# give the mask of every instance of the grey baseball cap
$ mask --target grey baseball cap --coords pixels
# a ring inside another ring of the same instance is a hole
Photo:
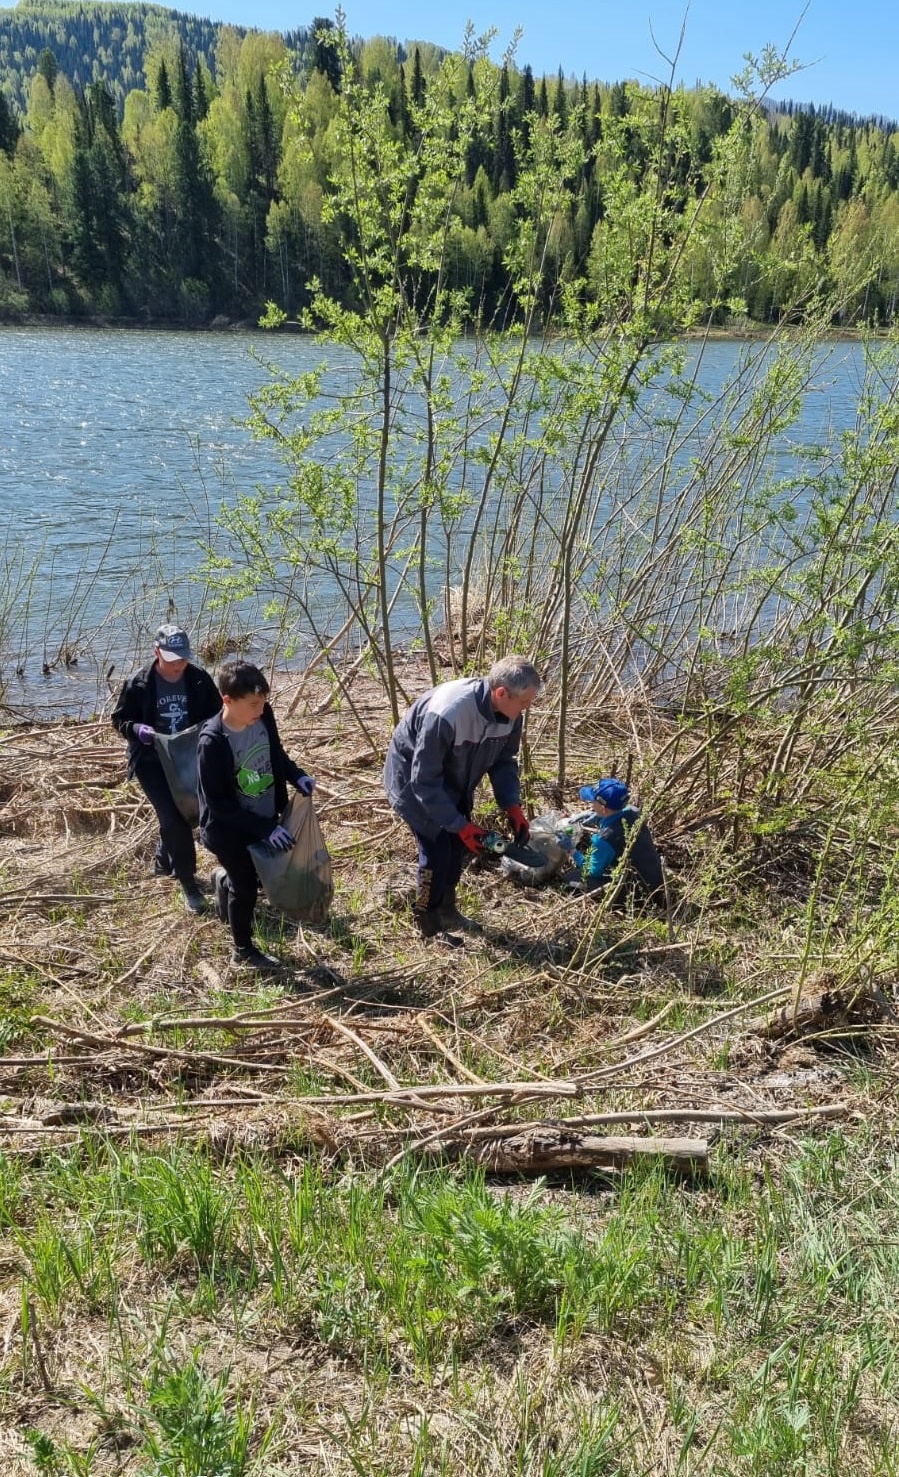
[[[163,624],[157,630],[154,645],[164,660],[174,661],[191,659],[192,654],[189,637],[183,629],[173,624]]]

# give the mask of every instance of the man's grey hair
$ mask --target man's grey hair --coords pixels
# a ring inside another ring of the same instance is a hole
[[[517,655],[510,655],[495,661],[487,676],[488,685],[492,692],[501,687],[518,696],[532,689],[540,690],[544,683],[536,668],[527,658]]]

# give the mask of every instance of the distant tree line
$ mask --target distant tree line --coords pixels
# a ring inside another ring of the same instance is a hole
[[[270,300],[290,316],[302,314],[314,279],[337,299],[352,296],[349,228],[333,208],[337,100],[342,86],[339,50],[329,40],[330,22],[317,20],[286,35],[224,27],[149,5],[21,5],[0,20],[0,313],[99,314],[193,323],[256,316]],[[862,120],[830,108],[770,105],[746,121],[745,161],[738,196],[692,241],[686,263],[697,308],[718,322],[798,317],[817,291],[857,280],[862,262],[871,263],[863,286],[843,294],[842,323],[891,324],[899,297],[899,132],[889,120]],[[458,109],[495,82],[496,107],[466,145],[464,183],[454,196],[446,268],[450,285],[464,292],[472,315],[502,323],[509,295],[511,247],[524,208],[516,192],[536,119],[578,139],[585,159],[544,244],[545,317],[551,317],[561,288],[600,298],[606,193],[615,186],[604,140],[626,138],[626,168],[638,179],[656,155],[674,146],[658,119],[677,114],[676,153],[666,162],[669,187],[686,211],[703,190],[717,147],[735,117],[734,102],[711,86],[673,92],[536,74],[482,57],[467,69]],[[353,43],[353,60],[366,87],[382,99],[394,139],[413,151],[430,90],[447,54],[428,43],[403,48],[383,36]],[[299,86],[298,106],[282,84]]]

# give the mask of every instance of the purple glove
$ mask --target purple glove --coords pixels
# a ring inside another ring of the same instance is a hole
[[[313,777],[305,773],[297,779],[295,787],[298,793],[306,797],[310,797],[315,787],[315,781]]]
[[[135,728],[135,734],[139,742],[144,745],[152,745],[155,741],[155,731],[151,726],[143,724],[137,724]]]
[[[294,838],[290,831],[278,823],[266,839],[266,844],[271,851],[277,852],[290,850],[294,845]]]

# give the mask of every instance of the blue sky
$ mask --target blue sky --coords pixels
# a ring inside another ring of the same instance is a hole
[[[747,50],[758,54],[768,42],[784,48],[798,23],[791,53],[805,68],[777,89],[776,96],[828,104],[858,113],[899,117],[899,6],[895,0],[811,0],[803,19],[801,0],[754,0],[744,6],[728,0],[692,0],[677,76],[689,85],[700,79],[727,89]],[[527,0],[445,0],[433,7],[410,0],[346,0],[347,27],[352,34],[426,40],[450,47],[459,46],[468,18],[480,32],[495,26],[500,34],[493,50],[498,56],[518,25],[524,33],[517,52],[518,63],[553,75],[561,64],[566,73],[605,81],[667,75],[667,69],[653,47],[652,33],[663,51],[673,56],[686,9],[678,0]],[[181,11],[209,14],[212,19],[282,31],[311,22],[312,16],[334,14],[326,0],[305,10],[293,0],[180,0]]]

